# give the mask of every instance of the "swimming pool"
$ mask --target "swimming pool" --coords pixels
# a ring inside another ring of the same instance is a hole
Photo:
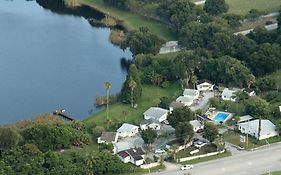
[[[223,122],[227,119],[230,114],[231,113],[221,112],[216,112],[218,113],[214,116],[213,120],[217,122]]]

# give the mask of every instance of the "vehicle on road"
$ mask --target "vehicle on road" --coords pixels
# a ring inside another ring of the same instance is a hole
[[[204,129],[199,129],[195,132],[198,133],[203,133],[204,131]]]
[[[189,170],[193,169],[194,166],[190,164],[188,164],[183,166],[179,169],[184,170]]]

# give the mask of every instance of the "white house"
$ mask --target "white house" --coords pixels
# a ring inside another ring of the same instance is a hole
[[[140,126],[141,130],[145,130],[149,128],[153,129],[154,130],[160,130],[161,126],[160,123],[151,118],[147,120],[145,118],[140,124]]]
[[[246,88],[242,91],[246,92],[249,96],[256,96],[256,93],[254,89],[250,88]]]
[[[174,101],[170,103],[172,104],[169,105],[169,109],[170,113],[175,109],[184,107],[185,105],[184,104],[179,102]]]
[[[198,90],[194,89],[185,89],[183,93],[183,96],[187,97],[188,96],[193,98],[193,100],[198,99],[199,98],[199,94],[200,94]]]
[[[118,134],[115,132],[102,132],[102,135],[96,139],[98,139],[98,142],[99,144],[104,143],[106,144],[111,143],[116,143],[118,138]]]
[[[125,163],[131,162],[133,164],[137,166],[142,165],[144,162],[144,158],[145,152],[141,149],[143,148],[130,148],[132,149],[125,150],[117,153],[118,157]]]
[[[237,94],[234,94],[242,90],[238,89],[233,89],[225,88],[223,91],[221,96],[223,100],[227,100],[235,102],[236,100],[236,95]]]
[[[214,85],[211,81],[207,80],[203,79],[205,80],[202,80],[198,81],[197,90],[200,91],[213,91],[214,87]]]
[[[191,121],[190,122],[190,123],[193,127],[194,132],[196,132],[200,129],[204,129],[204,125],[202,123],[197,120],[193,120]]]
[[[259,140],[261,140],[276,136],[277,134],[278,136],[278,132],[276,131],[276,127],[271,121],[267,120],[261,120],[261,126],[260,137],[258,137],[259,125],[259,119],[258,119],[238,124],[238,129],[239,129],[241,133],[248,134],[258,139]]]
[[[176,99],[176,103],[177,102],[184,104],[184,106],[191,106],[193,103],[194,98],[191,96],[180,96]]]
[[[130,137],[136,135],[138,132],[138,128],[140,127],[131,124],[125,123],[123,123],[121,127],[117,130],[118,136],[119,137]]]
[[[155,121],[162,122],[166,120],[169,112],[169,110],[164,109],[157,107],[150,107],[148,110],[143,113],[144,117],[144,119],[149,120],[147,119],[151,119],[151,118],[155,120]]]

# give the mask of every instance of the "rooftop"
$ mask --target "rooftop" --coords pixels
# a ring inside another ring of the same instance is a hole
[[[195,96],[199,95],[199,91],[195,89],[185,89],[183,93],[184,96]]]
[[[153,119],[158,119],[170,111],[167,110],[162,108],[156,107],[150,107],[148,110],[143,113],[145,115],[151,117],[155,118]]]
[[[114,132],[102,132],[101,139],[102,140],[107,142],[111,142],[115,141],[116,135],[118,133]]]
[[[254,118],[250,115],[243,115],[245,116],[241,116],[238,122],[240,122],[238,123],[248,121]]]
[[[119,132],[124,132],[131,131],[139,127],[131,124],[125,123],[123,123],[121,127],[116,131]]]
[[[175,108],[179,108],[184,107],[184,104],[179,102],[173,101],[170,105],[170,107]]]
[[[209,80],[205,79],[201,79],[203,80],[199,80],[198,83],[199,84],[206,83],[204,82],[211,84],[213,84],[213,82]]]
[[[193,102],[193,98],[189,96],[179,96],[176,100],[176,102],[185,103]]]
[[[193,120],[191,121],[190,122],[190,123],[194,128],[202,126],[202,124],[197,120]]]
[[[261,120],[261,132],[260,130],[261,135],[267,135],[269,133],[276,132],[276,126],[269,120]],[[254,120],[247,122],[239,124],[240,125],[246,127],[248,127],[256,131],[257,132],[258,132],[259,124],[259,119],[255,119],[257,120]]]

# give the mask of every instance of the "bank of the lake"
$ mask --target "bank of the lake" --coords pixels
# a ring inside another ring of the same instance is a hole
[[[84,119],[92,113],[99,111],[95,106],[95,97],[105,95],[104,82],[109,80],[112,85],[111,94],[119,93],[127,73],[121,66],[120,61],[121,57],[131,58],[131,54],[128,49],[124,52],[118,47],[110,43],[109,38],[110,28],[92,27],[87,20],[80,16],[47,10],[38,5],[35,1],[0,1],[0,62],[0,75],[1,79],[0,86],[1,105],[0,116],[0,124],[12,123],[39,115],[40,114],[63,108],[72,116],[78,119]]]
[[[166,40],[171,40],[175,39],[175,37],[168,26],[160,22],[155,20],[149,19],[140,15],[132,13],[132,12],[121,10],[117,8],[108,6],[109,5],[104,4],[103,0],[77,0],[81,3],[79,4],[87,5],[94,8],[95,9],[99,10],[105,14],[109,15],[122,21],[122,22],[127,29],[132,30],[137,29],[140,27],[144,26],[148,27],[151,32]]]

